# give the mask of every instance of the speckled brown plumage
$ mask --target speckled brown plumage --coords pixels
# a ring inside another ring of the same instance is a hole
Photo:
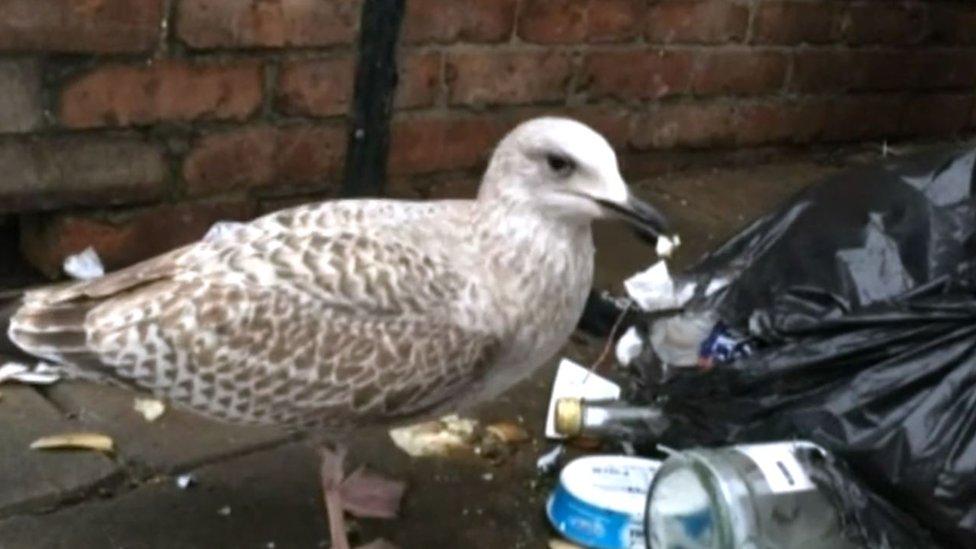
[[[508,386],[555,353],[577,322],[592,280],[593,252],[590,221],[601,214],[589,198],[627,199],[611,148],[596,133],[570,120],[545,119],[528,123],[505,139],[495,153],[477,199],[422,202],[380,200],[332,201],[277,212],[245,224],[224,224],[201,241],[101,278],[31,291],[12,318],[8,335],[22,350],[64,367],[70,375],[141,388],[204,414],[232,421],[341,429],[418,413],[436,406],[489,397]],[[578,173],[569,177],[551,170],[544,158],[550,148],[575,157]]]

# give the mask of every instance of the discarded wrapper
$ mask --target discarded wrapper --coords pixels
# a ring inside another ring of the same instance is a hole
[[[662,463],[656,460],[626,456],[601,455],[580,458],[571,462],[561,471],[557,486],[547,503],[547,516],[555,528],[566,538],[587,547],[602,549],[645,549],[644,520],[647,494],[656,472]]]
[[[669,272],[667,264],[664,260],[660,260],[649,268],[634,275],[624,281],[624,286],[628,294],[637,304],[640,308],[646,311],[656,311],[679,308],[689,301],[694,294],[696,284],[686,283],[676,285]]]
[[[618,399],[622,389],[615,383],[565,358],[560,363],[557,370],[549,402],[546,420],[545,434],[548,439],[563,439],[568,438],[556,431],[555,418],[556,403],[559,399],[571,397],[595,400],[604,399]]]

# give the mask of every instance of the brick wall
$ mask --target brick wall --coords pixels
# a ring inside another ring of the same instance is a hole
[[[627,174],[635,178],[661,169],[665,158],[750,148],[955,135],[973,129],[976,82],[976,5],[963,1],[827,0],[407,0],[397,59],[400,71],[391,126],[388,193],[400,196],[469,196],[493,143],[518,120],[541,113],[564,113],[590,122],[618,147]],[[0,213],[19,214],[23,249],[33,263],[53,275],[63,256],[94,243],[112,268],[198,237],[216,219],[242,219],[308,198],[334,195],[342,176],[356,64],[361,0],[0,0]]]

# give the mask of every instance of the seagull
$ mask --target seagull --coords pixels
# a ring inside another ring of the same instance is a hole
[[[9,320],[8,337],[22,351],[62,368],[68,376],[144,390],[205,416],[238,423],[279,425],[328,433],[336,440],[364,425],[388,424],[493,398],[551,358],[568,338],[580,318],[593,278],[595,252],[590,225],[598,218],[617,217],[654,236],[669,235],[667,221],[656,209],[634,197],[621,176],[614,150],[598,132],[569,118],[543,117],[523,122],[506,135],[494,150],[475,199],[420,201],[381,199],[334,200],[286,209],[243,223],[225,224],[199,241],[101,277],[30,290]],[[359,471],[343,479],[342,452],[323,451],[322,478],[334,547],[347,548],[342,513],[394,517],[403,486]]]

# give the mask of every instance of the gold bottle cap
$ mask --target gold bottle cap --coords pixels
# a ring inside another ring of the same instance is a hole
[[[582,400],[579,398],[559,398],[556,403],[555,412],[555,429],[557,433],[568,436],[575,436],[580,434],[582,429]]]

